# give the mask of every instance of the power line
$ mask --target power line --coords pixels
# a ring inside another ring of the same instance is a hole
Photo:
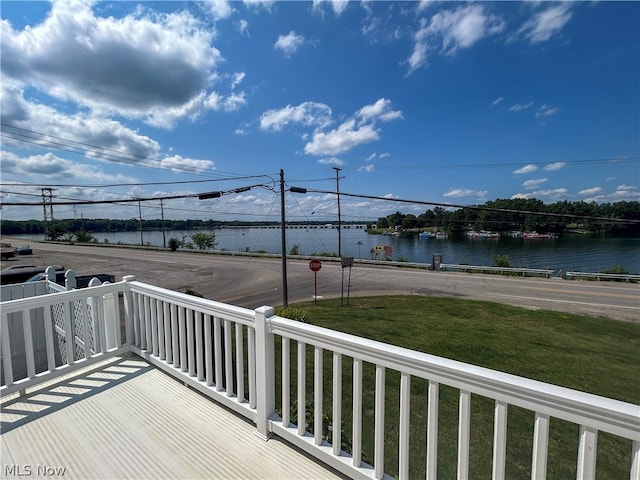
[[[509,213],[565,218],[591,220],[618,223],[636,223],[640,224],[639,220],[579,215],[511,209],[474,205],[464,205],[438,202],[402,199],[350,193],[340,192],[340,195],[350,197],[409,204],[438,206],[448,208],[452,208]],[[264,184],[259,184],[226,191],[181,195],[136,198],[132,199],[108,200],[81,200],[47,203],[47,205],[88,205],[109,204],[128,203],[146,201],[153,201],[190,198],[216,198],[225,194],[242,192],[257,187],[272,189]],[[43,206],[44,202],[37,203],[31,202],[2,202],[2,206]],[[338,195],[337,191],[310,189],[305,189],[307,193],[316,193]]]

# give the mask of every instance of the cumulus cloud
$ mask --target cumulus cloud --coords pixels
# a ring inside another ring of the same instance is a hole
[[[267,112],[263,113],[260,119],[260,128],[267,131],[279,131],[287,125],[295,123],[310,127],[324,128],[332,123],[332,113],[331,108],[324,104],[315,102],[305,102],[296,106],[288,105],[281,109],[268,110]]]
[[[565,167],[568,164],[565,162],[552,162],[554,163],[547,164],[544,168],[544,170],[549,171],[554,171],[559,170]]]
[[[402,112],[391,109],[391,101],[381,98],[373,104],[364,106],[356,112],[354,117],[344,122],[336,128],[328,132],[316,131],[313,135],[311,141],[306,144],[304,149],[305,153],[315,155],[336,155],[344,153],[358,146],[379,140],[379,131],[376,127],[376,122],[381,121],[385,122],[403,118]]]
[[[594,187],[592,188],[584,189],[578,192],[578,195],[585,196],[591,196],[596,195],[602,192],[602,188],[600,187]]]
[[[547,41],[560,32],[570,19],[572,15],[571,9],[572,7],[571,2],[563,2],[558,4],[554,4],[543,11],[538,13],[524,24],[517,32],[517,36],[522,36],[532,43],[538,43]]]
[[[344,161],[336,157],[329,157],[325,158],[318,159],[318,163],[326,165],[333,165],[342,166],[344,163]]]
[[[375,170],[375,166],[372,164],[367,164],[369,165],[364,165],[359,167],[358,170],[358,172],[371,172]]]
[[[231,16],[233,10],[228,0],[205,0],[201,4],[206,12],[215,20],[225,19]]]
[[[459,49],[468,48],[483,38],[501,32],[504,28],[504,21],[497,16],[486,12],[483,5],[475,4],[449,10],[443,10],[432,16],[430,20],[421,19],[420,26],[413,36],[414,44],[413,50],[407,61],[409,65],[409,74],[426,64],[428,51],[438,51],[446,55],[455,54]]]
[[[153,125],[166,127],[182,116],[195,117],[206,107],[203,103],[211,92],[213,72],[221,60],[220,52],[211,44],[216,32],[188,12],[158,13],[142,8],[122,18],[96,16],[92,10],[93,2],[86,0],[57,0],[52,3],[51,13],[43,22],[17,31],[6,20],[1,22],[1,50],[4,79],[20,87],[33,87],[59,100],[71,102],[79,107],[107,114],[115,113],[132,118],[143,118]],[[225,2],[216,2],[217,7],[223,6]]]
[[[557,189],[542,190],[534,191],[532,195],[536,198],[544,197],[554,199],[558,199],[566,196],[568,190],[564,188],[555,188]]]
[[[297,50],[304,42],[304,36],[296,34],[294,30],[285,35],[280,35],[274,45],[275,50],[281,50],[286,56],[290,56],[297,51]]]
[[[386,122],[403,118],[403,112],[391,109],[391,102],[383,97],[370,105],[366,105],[357,110],[353,116],[332,130],[324,131],[333,122],[331,109],[325,104],[313,102],[305,102],[297,106],[288,105],[281,109],[270,110],[262,114],[260,118],[260,129],[267,131],[281,131],[286,125],[297,124],[314,129],[309,140],[303,149],[305,153],[322,157],[330,157],[342,154],[360,145],[379,140],[379,129],[375,127],[377,122]]]
[[[453,198],[470,197],[474,197],[483,198],[488,194],[488,190],[476,190],[461,188],[456,188],[450,190],[443,195],[444,197]]]
[[[525,166],[512,172],[515,174],[526,174],[534,172],[538,170],[538,166],[531,164],[529,164]]]
[[[523,187],[526,189],[533,189],[537,188],[542,184],[548,181],[548,179],[546,178],[541,178],[539,179],[534,179],[523,182]]]

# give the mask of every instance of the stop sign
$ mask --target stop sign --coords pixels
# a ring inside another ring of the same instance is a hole
[[[316,272],[320,270],[321,268],[321,261],[317,259],[312,259],[309,263],[309,267],[312,271]]]

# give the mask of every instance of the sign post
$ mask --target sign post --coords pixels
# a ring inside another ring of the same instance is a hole
[[[347,297],[347,304],[349,304],[350,288],[351,274],[351,270],[353,266],[354,261],[354,257],[341,257],[342,277],[341,305],[343,307],[344,297],[344,268],[349,268],[349,273],[347,289],[348,294]]]
[[[314,272],[314,303],[317,304],[317,273],[321,268],[322,265],[320,260],[318,259],[313,259],[309,262],[309,266],[310,270]]]

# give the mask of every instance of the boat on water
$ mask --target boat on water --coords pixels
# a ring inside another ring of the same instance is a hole
[[[556,235],[552,233],[539,233],[535,231],[531,232],[523,232],[522,234],[522,238],[527,239],[552,239],[557,238],[557,235]]]
[[[439,239],[448,239],[449,237],[448,233],[439,231],[437,232],[422,232],[419,234],[419,238],[422,239],[428,239],[432,238]]]
[[[479,231],[481,232],[474,231],[470,231],[466,232],[467,237],[473,239],[499,239],[500,235],[500,234],[496,232],[492,232],[484,230]]]

